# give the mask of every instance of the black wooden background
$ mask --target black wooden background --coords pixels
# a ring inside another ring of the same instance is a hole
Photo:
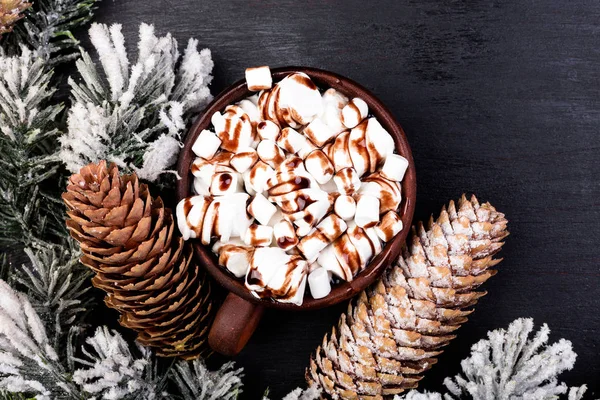
[[[443,204],[465,192],[476,193],[481,200],[489,201],[508,216],[511,235],[501,255],[506,259],[499,266],[500,273],[484,286],[489,292],[420,387],[432,390],[441,389],[443,378],[458,372],[460,360],[468,355],[470,346],[492,329],[504,327],[517,317],[534,317],[536,324],[549,323],[554,341],[563,336],[571,340],[579,356],[574,370],[561,376],[570,386],[587,383],[597,398],[600,393],[600,179],[600,3],[596,0],[516,0],[372,1],[294,0],[178,1],[156,0],[102,1],[95,21],[122,24],[130,48],[134,50],[139,22],[153,23],[159,33],[171,32],[183,46],[190,36],[199,39],[201,46],[211,48],[215,64],[213,94],[242,77],[245,67],[267,64],[271,66],[304,65],[332,70],[357,80],[382,98],[403,125],[411,143],[418,171],[418,198],[416,218],[421,219],[438,212]],[[315,312],[301,313],[268,312],[248,347],[236,359],[237,365],[245,368],[245,399],[257,399],[267,387],[275,399],[301,384],[310,354],[342,312],[344,305]]]

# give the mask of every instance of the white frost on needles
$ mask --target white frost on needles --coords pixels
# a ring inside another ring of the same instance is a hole
[[[536,400],[551,400],[568,393],[568,400],[580,400],[586,390],[585,386],[568,389],[565,383],[558,383],[558,374],[573,368],[577,355],[572,349],[571,341],[560,339],[557,343],[547,345],[550,331],[546,323],[532,338],[528,338],[533,330],[533,319],[517,319],[509,325],[508,329],[498,329],[488,333],[488,339],[481,340],[472,347],[470,356],[461,362],[463,374],[445,379],[444,384],[450,393],[444,395],[444,399],[449,400],[456,398],[470,398],[474,400],[515,400],[519,399]],[[412,391],[402,397],[397,396],[395,400],[441,400],[441,395],[437,393],[420,393]]]
[[[193,114],[212,99],[208,86],[212,79],[211,73],[213,66],[210,50],[197,51],[198,41],[191,38],[181,58],[177,42],[170,34],[159,38],[155,35],[153,25],[141,24],[139,31],[138,54],[136,62],[130,63],[120,25],[93,24],[90,29],[90,39],[98,55],[103,71],[99,73],[89,54],[82,50],[82,59],[75,63],[83,81],[68,80],[71,86],[74,103],[68,114],[68,131],[61,139],[61,157],[70,171],[75,172],[89,163],[104,159],[115,162],[131,170],[135,170],[142,179],[154,181],[174,164],[181,147],[181,141]]]
[[[116,400],[130,398],[129,396],[135,394],[136,398],[152,400],[158,398],[159,394],[160,379],[156,375],[155,367],[150,350],[140,346],[138,347],[141,356],[137,358],[133,356],[127,343],[117,331],[110,332],[107,327],[99,327],[93,336],[87,339],[86,343],[91,346],[91,351],[84,347],[82,350],[89,360],[74,359],[88,368],[76,369],[73,375],[74,382],[82,387],[83,391],[99,398],[108,400],[112,399]]]
[[[42,322],[25,295],[15,291],[4,281],[0,279],[0,389],[11,392],[24,392],[35,393],[37,399],[50,399],[50,390],[42,383],[44,376],[51,374],[51,369],[57,360],[57,355],[51,346]],[[36,369],[40,379],[32,379],[31,369]]]
[[[56,130],[51,127],[56,117],[62,110],[62,104],[50,105],[46,104],[56,89],[49,84],[53,73],[45,71],[45,60],[35,52],[30,50],[25,46],[21,46],[21,56],[4,56],[0,48],[0,133],[7,136],[12,140],[21,140],[25,135],[27,141],[32,142],[40,140],[42,136],[47,137],[56,133]]]
[[[225,363],[218,371],[209,371],[203,361],[197,359],[192,362],[178,361],[170,372],[170,378],[177,388],[179,397],[184,400],[236,400],[242,391],[242,369],[235,369],[232,362]]]

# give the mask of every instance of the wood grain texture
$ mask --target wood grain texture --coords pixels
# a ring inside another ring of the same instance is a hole
[[[409,1],[258,0],[212,1],[179,0],[103,1],[95,21],[109,23],[120,22],[133,50],[139,22],[155,23],[158,33],[172,32],[182,45],[192,36],[211,49],[216,64],[213,93],[242,77],[245,66],[307,65],[339,72],[365,85],[385,102],[406,130],[417,165],[418,191],[416,218],[421,219],[439,211],[441,205],[465,192],[475,192],[481,200],[490,201],[508,216],[511,235],[502,254],[506,259],[499,267],[500,273],[484,286],[490,294],[481,300],[474,314],[421,385],[430,390],[440,389],[443,377],[456,373],[470,346],[491,329],[503,327],[517,317],[532,316],[538,324],[546,321],[553,331],[551,338],[567,337],[579,355],[575,370],[562,376],[571,386],[587,383],[597,398],[600,393],[600,254],[600,29],[600,3],[594,0],[500,1],[481,0]],[[274,400],[301,384],[309,355],[346,306],[296,314],[268,310],[249,346],[235,360],[246,369],[244,398],[257,399],[268,386]]]

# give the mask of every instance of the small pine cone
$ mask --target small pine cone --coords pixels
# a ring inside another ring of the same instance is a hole
[[[491,258],[500,250],[507,235],[507,220],[488,203],[480,204],[474,196],[468,201],[464,195],[459,201],[457,210],[454,202],[450,202],[448,209],[444,207],[437,221],[430,220],[427,231],[421,223],[414,229],[410,243],[396,264],[387,270],[381,280],[359,295],[340,319],[337,329],[333,329],[329,338],[325,336],[322,343],[311,358],[306,374],[307,383],[320,385],[327,397],[335,399],[382,399],[416,387],[424,372],[434,364],[443,347],[454,338],[453,332],[465,322],[472,306],[486,293],[475,289],[496,273],[492,268],[502,260]]]
[[[193,249],[174,233],[175,225],[171,211],[165,208],[160,197],[153,199],[146,184],[140,184],[136,175],[120,175],[117,167],[102,161],[98,164],[90,164],[71,176],[67,190],[62,197],[68,208],[67,226],[73,238],[79,242],[82,252],[81,262],[97,273],[92,280],[94,286],[108,292],[104,302],[121,313],[120,324],[138,332],[137,340],[143,345],[153,347],[159,355],[167,357],[176,356],[188,359],[198,357],[205,349],[211,306],[209,299],[210,287],[203,272],[193,261]]]
[[[12,31],[14,24],[23,17],[22,12],[28,8],[31,7],[31,3],[21,0],[0,0],[0,37],[4,34]]]

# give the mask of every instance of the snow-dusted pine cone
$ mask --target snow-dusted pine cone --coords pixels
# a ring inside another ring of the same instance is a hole
[[[12,31],[13,26],[17,21],[23,17],[23,11],[31,6],[31,3],[27,2],[23,0],[0,0],[0,37],[5,33]]]
[[[458,202],[458,209],[452,200],[436,221],[430,220],[427,230],[419,223],[397,263],[388,269],[380,281],[362,293],[349,306],[347,313],[341,316],[337,329],[333,329],[330,337],[325,336],[322,343],[311,358],[305,377],[309,384],[318,383],[326,396],[335,399],[380,399],[416,387],[424,372],[436,362],[435,357],[441,353],[440,349],[455,337],[452,333],[467,320],[466,316],[472,312],[472,306],[486,293],[475,289],[496,273],[492,268],[501,261],[492,257],[503,247],[503,240],[508,234],[505,216],[488,203],[480,204],[474,196],[469,201],[464,195]]]
[[[107,292],[105,303],[121,313],[120,324],[138,332],[137,340],[143,345],[153,347],[160,356],[177,356],[188,359],[198,357],[205,349],[211,305],[209,285],[204,273],[194,262],[192,246],[185,244],[182,238],[178,236],[170,209],[165,208],[160,197],[152,198],[147,185],[139,183],[137,175],[121,175],[114,164],[108,166],[104,160],[97,164],[90,164],[71,176],[66,191],[62,197],[68,208],[67,226],[73,238],[79,242],[82,252],[81,262],[97,273],[92,280],[93,285]]]

